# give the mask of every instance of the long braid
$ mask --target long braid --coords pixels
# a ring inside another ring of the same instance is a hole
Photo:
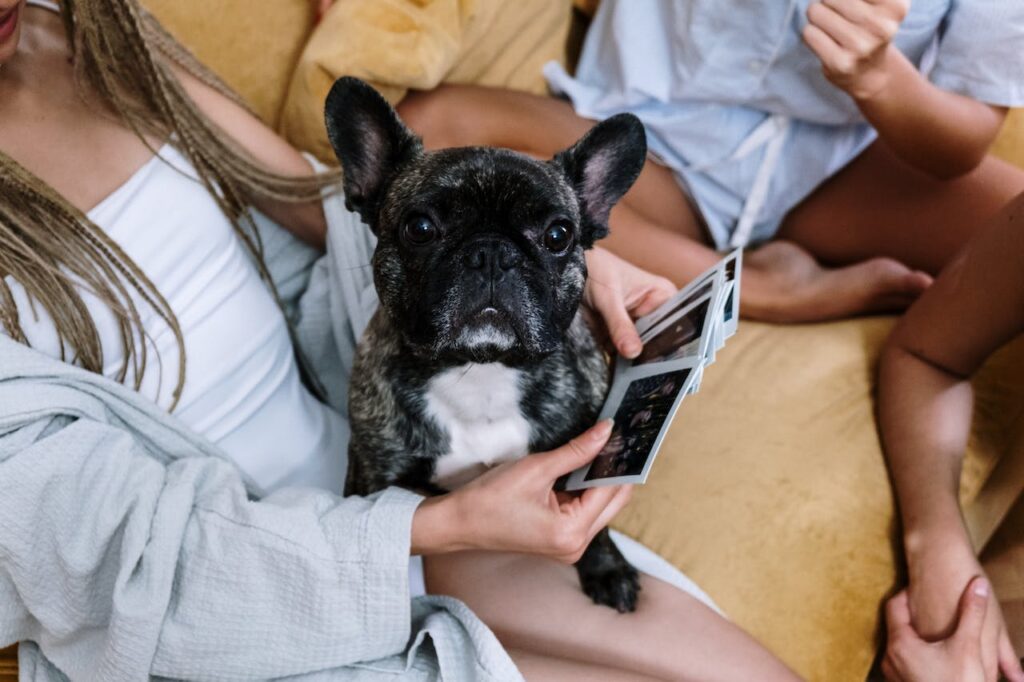
[[[80,88],[93,95],[144,141],[167,138],[194,165],[200,182],[208,190],[252,256],[261,275],[277,298],[265,263],[261,239],[247,209],[254,197],[295,203],[320,200],[325,191],[337,191],[340,172],[304,177],[286,177],[269,172],[199,111],[171,69],[171,62],[238,102],[242,100],[169,35],[136,0],[62,0],[62,16]],[[125,357],[116,375],[122,383],[131,374],[136,388],[140,386],[148,361],[147,336],[136,299],[155,312],[175,337],[179,355],[177,384],[172,395],[172,410],[177,403],[184,385],[186,361],[182,331],[170,305],[145,274],[100,227],[10,157],[0,152],[0,281],[0,323],[11,338],[27,344],[15,296],[6,276],[23,287],[33,314],[38,303],[53,319],[61,346],[62,358],[95,372],[103,372],[103,350],[98,331],[81,294],[89,292],[114,313]]]

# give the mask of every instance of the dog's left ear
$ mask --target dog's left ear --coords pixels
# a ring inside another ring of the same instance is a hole
[[[576,192],[580,205],[582,217],[581,242],[585,249],[608,234],[608,220],[611,209],[628,190],[639,176],[645,162],[647,151],[645,132],[642,124],[636,116],[625,113],[616,115],[597,124],[573,146],[555,156],[553,162],[563,170]]]
[[[328,136],[342,167],[344,179],[343,183],[347,207],[359,213],[375,231],[377,212],[388,183],[397,169],[420,153],[423,144],[402,122],[393,108],[372,86],[356,78],[343,76],[334,83],[326,99],[325,118]]]

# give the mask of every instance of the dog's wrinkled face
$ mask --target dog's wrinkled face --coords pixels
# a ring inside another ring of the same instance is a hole
[[[329,136],[344,170],[347,205],[359,213],[379,238],[372,267],[382,307],[411,350],[427,359],[460,362],[502,362],[513,364],[534,362],[557,348],[578,310],[586,277],[584,251],[606,234],[609,210],[635,181],[647,152],[642,126],[634,116],[622,115],[603,121],[572,147],[546,163],[508,150],[472,147],[426,152],[379,93],[358,79],[342,78],[334,85],[327,101],[326,117]]]

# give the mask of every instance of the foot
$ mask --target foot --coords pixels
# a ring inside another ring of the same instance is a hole
[[[594,537],[576,565],[581,586],[585,594],[597,604],[611,607],[622,613],[635,612],[638,595],[641,588],[638,571],[628,562],[611,539],[606,527]]]
[[[610,607],[616,609],[620,613],[629,613],[635,611],[638,595],[640,590],[639,572],[627,563],[606,571],[580,574],[581,585],[584,593],[592,599],[596,604]]]
[[[775,241],[745,254],[742,308],[746,318],[779,323],[815,322],[875,313],[898,312],[908,307],[932,283],[932,277],[926,273],[912,270],[896,260],[885,258],[875,258],[840,268],[824,268],[805,250],[791,242]]]

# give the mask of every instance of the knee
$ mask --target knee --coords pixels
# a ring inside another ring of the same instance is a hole
[[[434,149],[471,144],[465,138],[465,111],[460,111],[460,102],[461,94],[457,87],[442,85],[435,89],[428,91],[410,91],[396,108],[399,115],[409,128],[423,139],[424,143],[428,148]]]

